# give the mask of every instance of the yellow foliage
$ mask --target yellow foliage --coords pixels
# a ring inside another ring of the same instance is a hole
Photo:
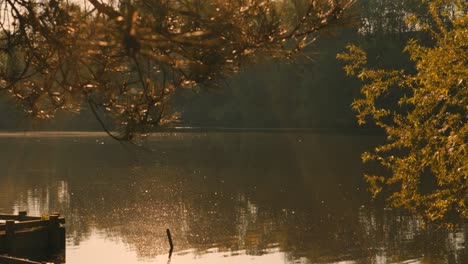
[[[466,79],[468,75],[468,4],[463,1],[431,1],[429,11],[435,23],[428,30],[436,42],[434,46],[424,47],[415,40],[409,41],[405,49],[416,66],[416,73],[410,74],[400,70],[387,70],[366,68],[365,51],[353,46],[348,46],[348,51],[337,56],[347,63],[344,68],[348,75],[354,75],[364,82],[361,88],[362,98],[356,99],[353,103],[359,122],[364,123],[370,118],[387,133],[387,141],[385,145],[378,147],[373,152],[362,155],[364,161],[375,160],[391,170],[392,174],[387,178],[383,176],[365,176],[374,196],[392,186],[397,190],[388,197],[389,202],[394,206],[402,207],[423,216],[429,221],[448,223],[459,218],[468,218],[468,106],[468,88]],[[388,101],[388,96],[400,96],[396,104],[380,104],[376,102]],[[435,179],[435,186],[426,186],[431,179]],[[449,6],[454,11],[450,13],[444,12]]]

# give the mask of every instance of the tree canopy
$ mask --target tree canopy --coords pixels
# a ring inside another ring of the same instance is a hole
[[[415,68],[409,71],[401,70],[373,69],[366,66],[366,54],[361,48],[350,45],[347,52],[337,56],[347,62],[345,69],[347,74],[356,76],[364,82],[361,88],[362,97],[354,101],[353,107],[357,112],[359,123],[374,122],[386,131],[387,139],[386,144],[376,147],[373,152],[363,153],[363,161],[377,161],[391,172],[387,175],[366,175],[373,194],[386,193],[392,205],[405,208],[423,215],[427,220],[447,223],[456,218],[468,218],[468,89],[467,85],[468,69],[468,2],[459,0],[431,1],[428,5],[428,21],[421,21],[413,16],[409,21],[422,30],[427,30],[435,43],[430,46],[423,46],[416,40],[410,40],[405,49],[414,63]]]
[[[354,0],[322,0],[312,1],[302,0],[280,1],[258,0],[203,1],[193,0],[140,0],[100,1],[96,0],[76,1],[40,0],[0,0],[0,90],[15,98],[19,106],[33,117],[50,118],[58,111],[69,111],[78,112],[87,104],[106,131],[116,139],[129,140],[137,133],[144,133],[153,127],[162,125],[177,119],[177,114],[170,108],[172,95],[179,89],[192,89],[200,85],[215,86],[225,78],[238,72],[243,65],[266,58],[288,60],[294,58],[300,51],[314,40],[321,31],[337,23]]]

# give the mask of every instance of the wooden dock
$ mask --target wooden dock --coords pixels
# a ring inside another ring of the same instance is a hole
[[[28,216],[26,212],[20,212],[16,215],[6,214],[0,214],[0,220],[6,221],[0,224],[0,255],[5,255],[0,263],[22,263],[11,260],[7,262],[6,256],[24,258],[41,261],[54,256],[64,253],[65,247],[65,219],[58,214],[52,214],[47,217],[40,217]]]
[[[6,256],[4,256],[0,255],[0,263],[3,264],[43,264],[40,262],[33,261],[26,259],[17,258]]]

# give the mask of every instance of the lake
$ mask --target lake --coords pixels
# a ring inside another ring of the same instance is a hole
[[[152,136],[141,146],[119,143],[99,133],[64,133],[0,134],[0,212],[11,213],[26,210],[31,216],[57,211],[66,217],[67,241],[66,264],[95,263],[131,264],[136,263],[279,263],[467,263],[468,253],[466,246],[468,228],[466,223],[451,231],[423,227],[419,219],[371,200],[361,176],[365,171],[377,169],[364,167],[360,159],[360,154],[383,141],[381,136],[350,134],[245,132],[167,133]],[[171,230],[175,248],[172,257],[168,259],[167,227]]]

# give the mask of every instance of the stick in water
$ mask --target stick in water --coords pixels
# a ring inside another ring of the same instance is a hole
[[[171,257],[173,250],[173,243],[171,234],[170,229],[166,229],[166,231],[169,243],[170,248],[169,253],[169,258]]]

